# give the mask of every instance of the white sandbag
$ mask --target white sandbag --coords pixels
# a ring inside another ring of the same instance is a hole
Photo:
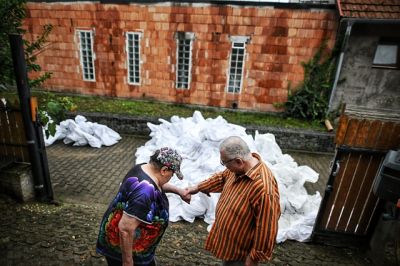
[[[102,145],[109,146],[111,146],[117,143],[121,138],[121,137],[118,133],[104,125],[102,125],[97,123],[93,123],[92,128],[93,136],[100,140]]]
[[[61,124],[56,126],[56,131],[55,136],[49,136],[47,139],[45,136],[45,142],[46,146],[53,144],[57,140],[63,139],[64,144],[71,144],[71,142],[73,146],[82,146],[89,145],[92,147],[100,148],[102,145],[109,146],[116,144],[121,138],[121,137],[118,133],[104,125],[101,125],[97,123],[88,122],[86,118],[80,115],[77,115],[74,120],[70,119],[65,120],[60,123]]]
[[[64,143],[66,144],[73,143],[73,146],[84,146],[88,144],[92,147],[100,148],[101,146],[101,140],[100,140],[95,137],[84,131],[85,128],[79,127],[73,120],[69,119],[67,125],[68,129],[68,133],[64,139]]]

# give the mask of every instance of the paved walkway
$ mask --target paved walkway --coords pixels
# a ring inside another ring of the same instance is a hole
[[[20,204],[5,196],[0,194],[0,265],[106,265],[104,259],[95,253],[95,245],[99,223],[108,203],[116,192],[121,180],[134,161],[134,156],[137,147],[144,145],[146,138],[133,136],[123,136],[122,140],[116,145],[99,149],[87,147],[71,147],[60,142],[50,146],[47,150],[50,171],[56,200],[62,202],[60,206],[32,203]],[[220,265],[220,262],[202,248],[207,235],[206,224],[200,219],[191,224],[186,222],[171,223],[157,251],[157,257],[160,265]],[[332,247],[292,241],[287,241],[278,245],[274,251],[274,259],[268,265],[370,265],[363,252],[355,249]],[[317,184],[307,185],[307,189],[323,191],[329,169],[329,165],[332,155],[287,152],[300,164],[307,164],[320,173],[322,177]]]

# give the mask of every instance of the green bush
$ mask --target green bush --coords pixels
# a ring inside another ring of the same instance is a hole
[[[327,52],[326,43],[323,44],[311,60],[306,63],[302,63],[304,70],[304,80],[300,86],[293,91],[291,89],[289,84],[288,89],[288,101],[284,104],[285,108],[285,115],[291,117],[303,119],[320,120],[324,120],[327,116],[330,90],[334,75],[335,60],[333,54]]]
[[[57,97],[52,93],[47,92],[43,95],[47,95],[40,100],[43,102],[40,106],[39,111],[39,119],[43,126],[48,126],[45,129],[45,134],[48,139],[49,135],[54,136],[56,132],[56,125],[62,121],[66,119],[66,113],[72,111],[76,111],[76,106],[70,97],[66,96],[61,97]]]

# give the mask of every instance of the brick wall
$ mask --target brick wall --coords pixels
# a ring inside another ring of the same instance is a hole
[[[37,36],[44,24],[51,23],[54,27],[49,39],[49,46],[37,58],[44,71],[51,71],[54,76],[44,84],[48,88],[57,91],[96,95],[149,99],[170,102],[204,105],[229,108],[236,103],[238,108],[259,111],[277,111],[272,104],[286,101],[288,83],[295,85],[302,81],[303,77],[302,61],[307,61],[316,51],[325,37],[329,40],[328,45],[332,47],[335,39],[337,20],[335,11],[330,9],[302,9],[274,8],[270,6],[240,6],[188,4],[180,6],[176,3],[151,5],[127,4],[107,4],[84,2],[50,3],[37,3],[29,2],[27,17],[24,24],[28,32],[25,37],[29,40]],[[193,52],[190,89],[175,89],[176,67],[176,44],[175,35],[177,31],[194,32]],[[235,94],[226,92],[231,46],[230,36],[248,36],[241,93]],[[129,31],[142,32],[141,44],[141,85],[130,85],[127,81],[127,57],[125,49],[125,34]],[[76,30],[88,30],[94,31],[95,73],[96,82],[83,81],[79,53],[79,46]]]

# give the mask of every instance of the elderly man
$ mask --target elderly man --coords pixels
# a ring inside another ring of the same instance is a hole
[[[221,164],[226,167],[224,171],[213,175],[208,179],[194,186],[189,188],[189,193],[194,194],[198,192],[208,193],[217,192],[221,193],[216,209],[216,218],[204,247],[223,261],[222,265],[243,265],[247,266],[256,265],[260,262],[270,260],[275,244],[280,214],[279,193],[277,183],[272,173],[258,154],[250,152],[248,145],[239,137],[233,136],[224,140],[220,146],[220,152]]]

